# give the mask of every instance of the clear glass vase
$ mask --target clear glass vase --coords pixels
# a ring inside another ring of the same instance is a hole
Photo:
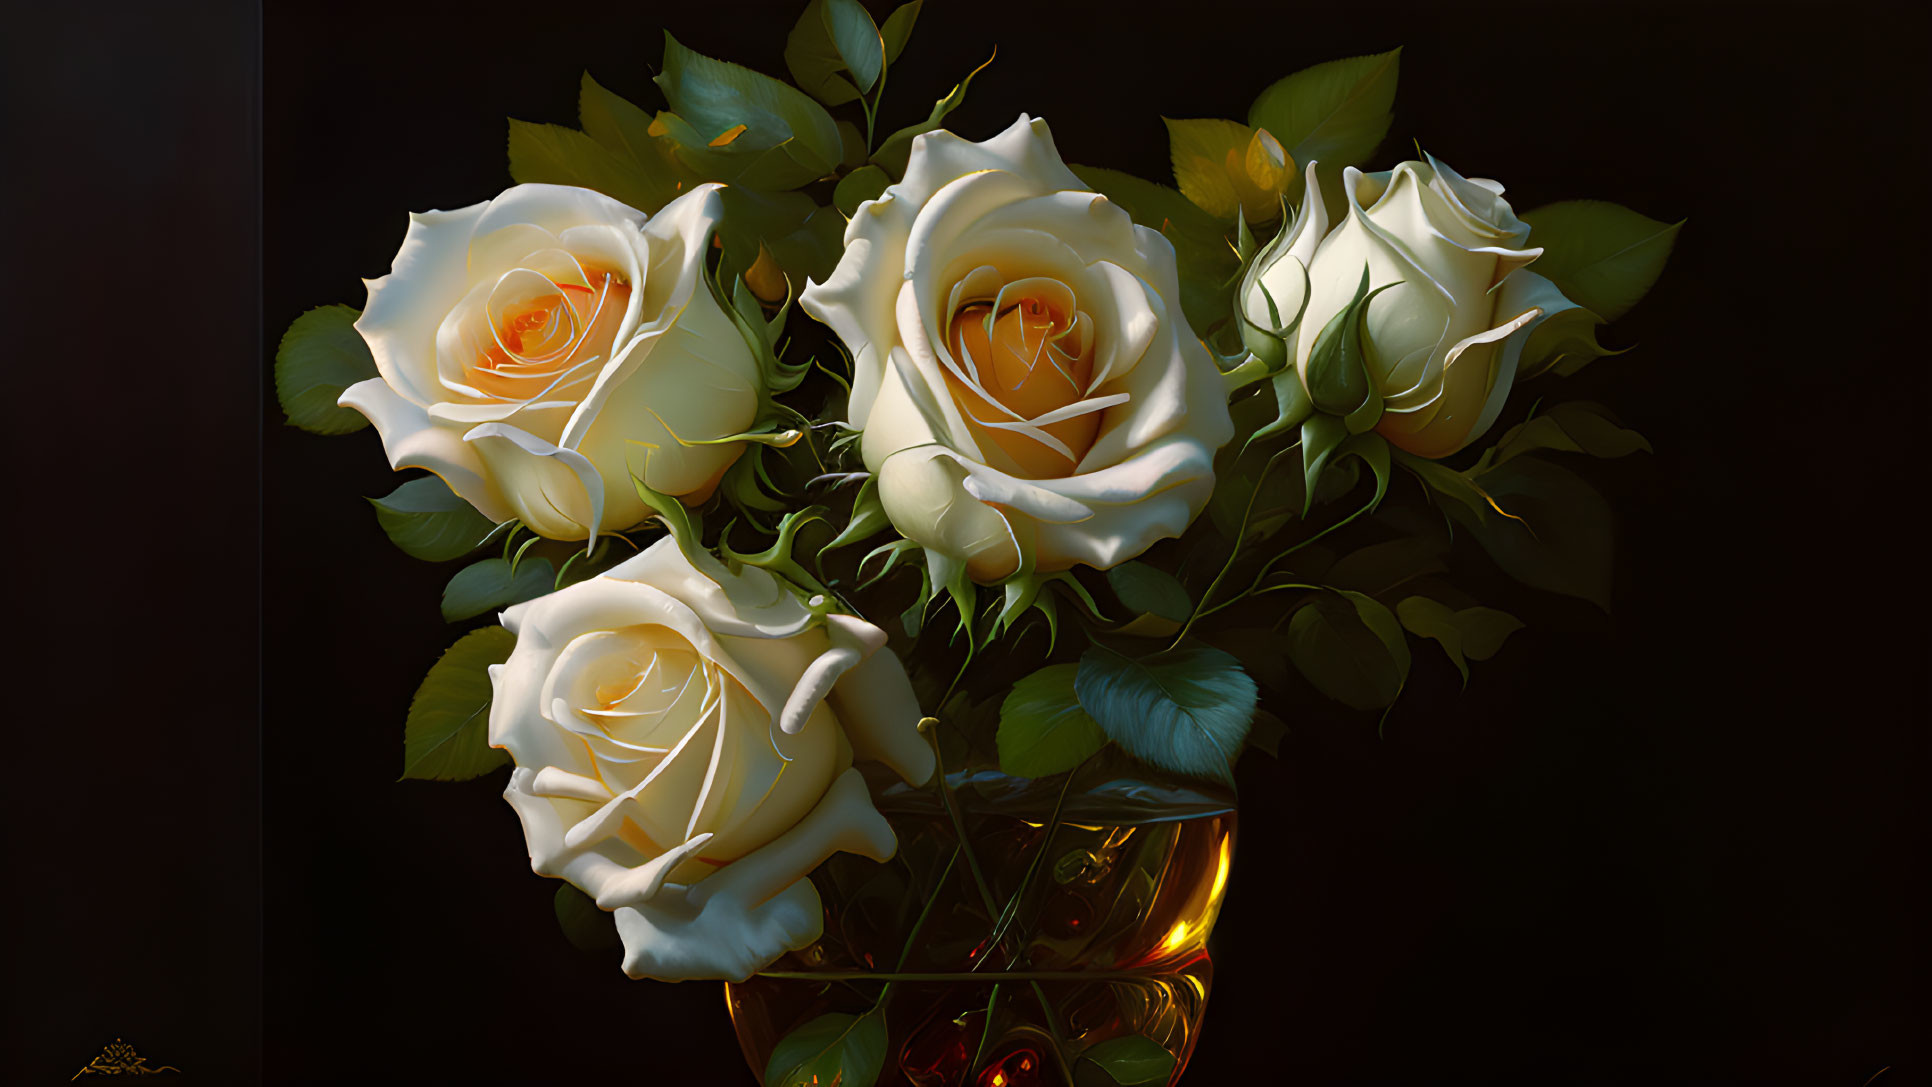
[[[1217,916],[1232,859],[1235,818],[1232,794],[1190,781],[1168,780],[1132,764],[1033,782],[982,769],[949,774],[946,791],[875,782],[875,798],[899,835],[899,853],[884,865],[846,854],[833,858],[814,877],[827,911],[823,938],[746,982],[727,986],[728,1005],[746,1060],[761,1079],[781,1038],[828,1012],[882,1017],[887,1043],[879,1084],[921,1087],[1073,1087],[1081,1063],[1131,1060],[1139,1070],[1171,1063],[1170,1084],[1178,1082],[1196,1041],[1214,973],[1204,944]]]

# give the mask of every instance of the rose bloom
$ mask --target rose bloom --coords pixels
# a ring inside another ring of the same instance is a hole
[[[603,575],[507,610],[502,619],[518,639],[509,660],[491,668],[490,744],[509,750],[516,764],[505,795],[522,821],[534,871],[571,882],[615,915],[627,975],[670,980],[709,978],[743,980],[785,952],[809,946],[822,931],[822,904],[806,875],[835,850],[888,860],[897,842],[852,765],[854,754],[884,760],[915,785],[931,777],[935,755],[916,729],[921,714],[908,679],[879,629],[852,616],[820,613],[767,571],[747,565],[735,576],[707,555],[701,570],[667,537]]]
[[[932,552],[960,562],[981,583],[1084,563],[1104,570],[1185,529],[1213,490],[1213,453],[1233,435],[1224,386],[1214,360],[1183,318],[1173,247],[1158,232],[1133,224],[1126,212],[1086,187],[1061,161],[1045,122],[1022,117],[1006,131],[980,144],[938,130],[915,138],[905,178],[859,209],[847,227],[843,257],[825,284],[807,284],[800,304],[839,335],[856,360],[848,420],[864,431],[861,450],[887,515],[900,533]]]
[[[1332,318],[1350,306],[1366,266],[1371,290],[1385,287],[1367,304],[1363,345],[1369,375],[1385,404],[1376,430],[1393,445],[1422,457],[1443,458],[1467,446],[1494,424],[1515,379],[1520,357],[1533,328],[1550,314],[1574,306],[1545,278],[1525,269],[1543,250],[1523,247],[1530,229],[1515,216],[1496,181],[1464,178],[1431,157],[1371,175],[1349,167],[1343,173],[1346,217],[1330,231],[1310,162],[1308,192],[1300,218],[1254,262],[1242,293],[1244,313],[1263,328],[1291,320],[1306,296],[1306,312],[1289,342],[1289,356],[1307,387],[1307,364],[1316,339]]]
[[[650,217],[589,189],[529,183],[465,209],[414,214],[391,273],[368,283],[368,303],[356,326],[370,347],[380,376],[350,386],[339,399],[374,422],[393,467],[427,467],[494,522],[517,518],[540,536],[574,540],[633,526],[649,513],[630,479],[634,473],[658,491],[696,503],[711,494],[743,444],[683,445],[677,439],[708,440],[743,432],[756,418],[761,378],[756,356],[702,281],[707,234],[723,213],[715,184],[697,187]]]

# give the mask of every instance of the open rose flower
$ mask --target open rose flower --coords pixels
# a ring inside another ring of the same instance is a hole
[[[770,573],[750,565],[734,576],[713,560],[700,569],[668,537],[603,575],[507,610],[502,619],[518,640],[508,661],[491,669],[490,743],[509,750],[516,764],[505,794],[523,824],[534,871],[569,881],[614,913],[631,977],[742,980],[783,953],[813,943],[822,931],[822,904],[806,875],[835,850],[888,859],[897,841],[851,765],[854,755],[881,759],[916,784],[931,777],[935,756],[916,728],[921,715],[909,681],[880,630],[853,616],[817,613]]]
[[[1524,247],[1530,228],[1515,216],[1498,182],[1465,178],[1431,157],[1370,175],[1350,167],[1344,171],[1345,218],[1330,231],[1309,163],[1309,197],[1297,222],[1257,259],[1243,287],[1243,306],[1248,319],[1265,328],[1289,322],[1306,300],[1306,309],[1288,351],[1306,389],[1309,358],[1321,330],[1354,299],[1365,267],[1375,294],[1366,307],[1363,344],[1369,375],[1384,403],[1376,430],[1393,445],[1422,457],[1442,458],[1462,449],[1490,428],[1504,405],[1530,332],[1549,315],[1574,307],[1549,280],[1525,268],[1543,250]]]
[[[469,208],[414,214],[391,273],[368,283],[368,305],[355,325],[368,343],[381,376],[352,385],[339,400],[374,422],[393,467],[427,467],[494,522],[516,517],[541,536],[578,540],[630,527],[648,515],[630,477],[635,474],[656,490],[695,502],[707,497],[742,450],[742,443],[689,444],[743,433],[759,409],[760,373],[755,355],[702,282],[707,234],[723,213],[716,185],[699,186],[650,217],[590,189],[526,183]]]
[[[807,285],[800,304],[840,336],[856,358],[848,419],[864,431],[861,450],[887,515],[900,533],[932,552],[958,561],[981,583],[1083,563],[1107,569],[1186,529],[1213,490],[1212,455],[1232,434],[1224,387],[1214,361],[1182,316],[1174,249],[1158,232],[1134,225],[1125,211],[1088,189],[1061,161],[1045,122],[1023,116],[1006,131],[980,144],[937,130],[914,139],[905,178],[857,211],[847,228],[843,257],[826,283]]]

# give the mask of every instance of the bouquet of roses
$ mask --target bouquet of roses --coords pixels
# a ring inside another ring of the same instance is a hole
[[[1402,694],[1415,645],[1431,640],[1464,675],[1522,624],[1451,583],[1459,533],[1525,585],[1602,601],[1609,569],[1607,503],[1565,463],[1649,448],[1598,404],[1559,400],[1563,378],[1608,352],[1597,339],[1659,276],[1677,229],[1601,201],[1563,202],[1518,215],[1497,182],[1463,175],[1429,154],[1363,173],[1391,123],[1398,52],[1319,64],[1265,87],[1242,120],[1167,120],[1176,187],[1062,160],[1046,120],[1025,116],[978,142],[945,129],[977,71],[911,125],[884,132],[885,88],[918,19],[918,0],[879,23],[855,0],[811,0],[786,43],[790,84],[696,52],[666,35],[655,113],[582,79],[579,128],[511,121],[508,190],[471,208],[412,214],[390,273],[368,282],[364,309],[326,305],[295,320],[275,360],[276,388],[291,423],[323,435],[374,427],[392,467],[420,470],[373,506],[379,526],[409,556],[449,564],[442,614],[469,628],[427,672],[404,724],[404,777],[457,781],[511,766],[504,789],[572,944],[615,951],[632,978],[723,979],[745,1055],[766,1084],[1165,1083],[1178,1080],[1197,1036],[1213,972],[1205,947],[1233,862],[1235,760],[1275,741],[1311,692],[1383,714]]]

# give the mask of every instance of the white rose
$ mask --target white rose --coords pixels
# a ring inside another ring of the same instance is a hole
[[[1376,430],[1395,446],[1427,458],[1447,457],[1482,435],[1496,419],[1512,385],[1523,348],[1535,325],[1558,310],[1574,307],[1547,279],[1525,269],[1543,250],[1523,247],[1530,229],[1514,215],[1499,183],[1485,179],[1466,179],[1431,157],[1376,174],[1345,169],[1346,218],[1330,231],[1310,163],[1308,197],[1298,221],[1259,258],[1243,292],[1243,307],[1249,319],[1264,327],[1291,321],[1306,295],[1306,309],[1288,352],[1306,388],[1310,353],[1319,334],[1354,298],[1366,266],[1371,290],[1383,288],[1367,305],[1363,346],[1369,375],[1385,404]],[[1262,287],[1272,299],[1280,322],[1272,321]]]
[[[650,217],[586,188],[527,183],[465,209],[414,214],[391,273],[368,283],[368,303],[356,326],[368,343],[381,376],[352,385],[339,399],[374,422],[393,467],[427,467],[494,522],[516,517],[541,536],[578,540],[630,527],[649,514],[631,480],[634,473],[659,492],[697,502],[710,495],[743,444],[683,445],[677,440],[709,440],[744,432],[758,413],[761,381],[756,356],[703,283],[706,238],[722,211],[716,185],[699,186]]]
[[[989,583],[1031,570],[1055,571],[1080,563],[1107,569],[1186,529],[1213,489],[1213,453],[1233,435],[1224,385],[1211,356],[1182,316],[1174,252],[1167,240],[1085,186],[1061,161],[1045,122],[1022,117],[1010,129],[980,144],[938,130],[915,139],[904,179],[861,207],[846,229],[844,256],[826,283],[807,285],[800,304],[840,336],[856,358],[848,418],[864,431],[862,453],[888,517],[902,534],[931,551],[961,561],[972,578]]]
[[[733,576],[713,559],[700,571],[668,537],[604,574],[505,611],[502,621],[518,638],[509,660],[491,669],[490,743],[508,750],[517,764],[505,794],[523,824],[534,871],[569,881],[614,914],[625,948],[623,968],[631,977],[744,979],[785,952],[809,945],[822,933],[822,906],[807,874],[836,850],[887,860],[897,847],[892,830],[873,808],[852,756],[879,757],[915,784],[930,778],[935,758],[916,728],[921,715],[907,677],[879,629],[849,615],[823,614],[823,598],[802,602],[792,588],[756,566]]]

